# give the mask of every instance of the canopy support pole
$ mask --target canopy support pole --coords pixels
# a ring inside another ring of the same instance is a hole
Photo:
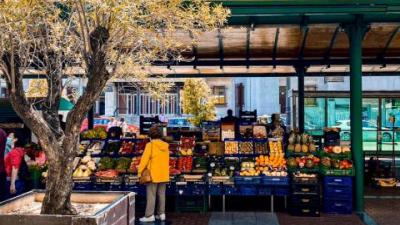
[[[298,128],[301,133],[305,132],[304,131],[304,86],[304,78],[306,71],[306,67],[303,65],[299,65],[295,67],[298,79]]]
[[[364,160],[362,134],[362,42],[367,29],[367,25],[363,23],[362,18],[363,17],[357,16],[355,22],[346,26],[346,30],[349,40],[350,48],[349,52],[350,54],[350,108],[351,142],[351,149],[354,155],[355,177],[355,212],[364,212]]]
[[[92,106],[89,111],[87,116],[88,120],[88,129],[93,129],[94,127],[94,106]]]

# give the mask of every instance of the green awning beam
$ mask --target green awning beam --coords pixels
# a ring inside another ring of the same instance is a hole
[[[340,26],[337,26],[334,32],[330,41],[329,47],[328,48],[326,52],[324,57],[325,61],[329,62],[332,49],[336,41],[337,36],[341,28]],[[328,63],[327,68],[330,68],[330,64],[329,65]]]
[[[382,67],[386,67],[385,59],[386,55],[386,53],[392,42],[395,37],[398,33],[400,29],[400,26],[397,26],[395,30],[393,31],[388,40],[386,43],[385,47],[384,48],[380,54],[379,54],[377,59],[382,62]]]
[[[220,69],[223,69],[224,63],[224,51],[223,38],[222,34],[221,29],[218,29],[218,41],[219,57],[220,65]]]
[[[277,28],[276,29],[274,43],[273,51],[272,55],[273,65],[274,70],[276,67],[276,60],[277,52],[279,37],[280,29],[279,27]]]

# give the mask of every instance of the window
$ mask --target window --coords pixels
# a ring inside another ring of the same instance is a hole
[[[218,105],[226,105],[226,90],[225,86],[214,86],[212,89],[212,93],[216,100],[215,104]]]
[[[179,114],[177,110],[178,105],[178,95],[174,93],[168,93],[164,95],[164,98],[158,99],[153,98],[150,94],[142,93],[140,95],[132,93],[120,93],[118,100],[118,110],[119,114],[142,115],[159,115],[157,114],[172,115]]]

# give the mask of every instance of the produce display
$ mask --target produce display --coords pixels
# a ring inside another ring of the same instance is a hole
[[[141,157],[133,157],[130,163],[130,165],[128,171],[129,172],[133,173],[137,173],[138,167],[139,166]]]
[[[256,138],[267,138],[267,133],[266,128],[265,126],[257,125],[259,126],[255,125],[253,127],[253,137]]]
[[[118,177],[119,177],[119,172],[117,170],[109,169],[108,170],[100,171],[96,172],[96,177],[103,179],[114,179]]]
[[[349,154],[351,151],[349,146],[325,146],[324,149],[323,147],[324,153],[331,154],[337,154],[335,155],[344,154]]]
[[[89,156],[84,156],[80,161],[77,167],[73,173],[73,177],[74,179],[89,178],[92,174],[92,173],[96,171],[96,164],[94,160]]]
[[[305,154],[314,153],[318,150],[315,144],[312,136],[304,133],[303,134],[299,134],[295,132],[292,132],[289,137],[288,141],[288,145],[287,149],[289,153],[303,153]]]
[[[225,154],[238,154],[239,152],[239,142],[237,141],[225,141]]]
[[[242,154],[252,154],[254,153],[253,148],[253,142],[249,141],[241,141],[243,142],[239,142],[239,153]]]
[[[268,142],[263,142],[258,141],[254,142],[254,150],[255,154],[267,154],[268,152]]]
[[[309,156],[293,157],[289,157],[287,161],[288,167],[294,169],[301,169],[305,168],[310,169],[318,169],[319,167],[320,162],[320,158],[317,157],[313,155],[307,155]]]
[[[87,149],[87,153],[88,153],[92,155],[100,154],[101,153],[104,146],[105,145],[105,141],[93,141],[89,146]]]
[[[107,145],[104,149],[104,153],[107,154],[113,154],[117,153],[120,149],[121,145],[121,142],[119,141],[110,140],[112,141],[108,141]]]
[[[235,131],[233,129],[229,129],[227,130],[222,130],[221,133],[221,140],[230,139],[236,138],[235,137]]]
[[[129,158],[123,157],[121,157],[117,159],[115,163],[115,168],[113,169],[117,169],[115,170],[125,172],[130,168],[131,163],[131,159]]]
[[[193,151],[196,144],[195,139],[194,137],[181,137],[179,144],[179,151],[180,155],[185,156],[189,156],[193,155]]]
[[[269,146],[270,154],[280,153],[284,153],[283,152],[282,142],[278,140],[276,141],[269,141]]]
[[[124,155],[127,154],[131,154],[135,153],[135,143],[131,141],[123,141],[119,150],[119,153]]]
[[[193,157],[189,156],[182,156],[184,157],[179,157],[177,163],[177,167],[176,169],[184,173],[186,173],[191,172],[193,165]]]
[[[105,128],[103,127],[97,127],[95,128],[90,130],[84,131],[81,135],[82,138],[85,139],[106,139],[107,137],[107,133]]]
[[[105,170],[114,169],[115,165],[115,160],[112,158],[108,157],[104,157],[100,159],[98,166],[100,171]]]
[[[81,141],[79,147],[79,154],[83,154],[89,146],[90,145],[90,141],[86,140],[87,141]]]
[[[253,162],[242,162],[241,165],[241,169],[239,175],[242,176],[259,176],[261,172],[262,171],[256,170],[255,166],[257,165]]]

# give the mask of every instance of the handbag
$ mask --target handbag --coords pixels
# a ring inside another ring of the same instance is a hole
[[[151,172],[149,168],[148,167],[150,166],[146,166],[146,168],[142,171],[139,181],[140,184],[147,184],[152,182]],[[153,144],[151,142],[151,150],[149,162],[148,164],[150,164],[152,159]]]

